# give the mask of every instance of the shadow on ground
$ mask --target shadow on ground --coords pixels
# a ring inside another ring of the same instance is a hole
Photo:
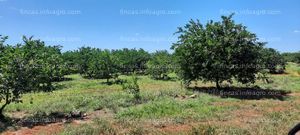
[[[85,118],[85,117],[82,112],[74,113],[69,113],[67,114],[59,112],[55,112],[50,114],[40,113],[36,113],[35,115],[23,118],[5,118],[5,120],[1,120],[0,123],[0,134],[5,131],[9,129],[16,130],[21,127],[25,127],[32,128],[36,126],[44,126],[49,124],[62,122],[67,123],[71,122],[74,120],[81,120]]]
[[[288,96],[289,92],[282,90],[264,89],[257,87],[248,88],[242,87],[229,87],[223,88],[219,90],[214,87],[190,87],[189,90],[197,91],[198,92],[205,93],[213,95],[222,97],[223,98],[227,98],[246,99],[251,100],[268,99],[285,100]]]
[[[0,122],[0,134],[8,129],[8,128],[16,130],[17,128],[16,124],[15,126],[16,119],[6,118],[5,119],[1,119]]]
[[[59,82],[66,81],[70,81],[75,80],[73,78],[65,77],[62,78],[56,79],[55,78],[54,82]]]

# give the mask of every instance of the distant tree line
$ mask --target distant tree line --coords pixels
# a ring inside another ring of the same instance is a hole
[[[112,50],[103,50],[96,48],[86,47],[82,47],[77,50],[73,51],[67,51],[62,55],[66,65],[69,69],[68,74],[76,73],[80,73],[84,77],[88,78],[101,79],[107,79],[107,83],[111,78],[115,78],[122,74],[126,75],[134,73],[141,74],[146,74],[150,75],[154,79],[167,79],[167,73],[174,70],[174,64],[173,55],[166,51],[157,51],[153,53],[150,53],[142,49],[128,49],[128,48]]]
[[[300,52],[296,52],[292,53],[283,53],[282,55],[286,61],[290,62],[299,63],[300,65]]]

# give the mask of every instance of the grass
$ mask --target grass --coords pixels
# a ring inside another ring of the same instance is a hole
[[[93,120],[93,122],[89,124],[83,124],[79,126],[81,127],[70,125],[66,125],[62,132],[58,134],[61,135],[92,135],[109,134],[116,134],[116,132],[115,130],[109,122],[105,120],[96,118],[98,119]]]
[[[27,94],[23,95],[22,99],[23,103],[11,104],[6,108],[6,112],[10,112],[21,111],[31,114],[38,112],[43,112],[47,113],[56,112],[62,112],[66,113],[75,110],[80,110],[86,112],[94,111],[95,110],[104,108],[108,108],[116,110],[119,107],[127,107],[132,105],[131,100],[133,97],[125,92],[123,92],[121,86],[116,84],[110,85],[103,84],[104,80],[97,79],[93,80],[84,79],[79,74],[66,76],[72,80],[70,81],[60,82],[56,85],[62,86],[62,88],[52,92],[44,92]],[[176,91],[180,84],[176,82],[156,81],[151,79],[146,76],[140,76],[140,85],[142,90],[142,94],[145,100],[152,100],[156,95],[154,94],[160,94],[161,91],[165,91],[170,90]],[[121,78],[129,78],[126,76],[121,76]]]
[[[265,84],[261,82],[258,82],[257,84],[264,88],[282,89],[283,90],[295,92],[300,92],[300,82],[300,67],[298,64],[292,63],[288,63],[287,67],[286,68],[286,74],[282,75],[275,75],[271,76],[271,78],[274,82],[269,84]]]
[[[125,93],[120,92],[120,86],[116,85],[110,85],[112,86],[104,85],[99,84],[104,81],[100,80],[87,80],[82,78],[78,75],[70,75],[69,78],[72,78],[72,81],[62,82],[59,84],[64,86],[64,88],[48,93],[47,92],[43,92],[31,94],[25,94],[22,99],[24,103],[20,104],[12,104],[6,108],[6,112],[20,111],[24,111],[31,114],[37,112],[43,112],[47,113],[56,112],[69,112],[73,110],[79,110],[89,112],[98,109],[105,108],[103,107],[113,108],[112,101],[114,105],[115,104],[124,104],[126,98],[127,100],[129,95]]]
[[[217,101],[221,102],[223,100],[222,99],[210,96],[205,94],[201,94],[195,99],[186,99],[185,101],[181,101],[170,97],[162,97],[151,102],[142,105],[134,106],[130,107],[125,110],[118,113],[117,112],[117,117],[120,118],[141,119],[148,119],[171,118],[177,118],[188,119],[186,118],[192,119],[196,119],[201,120],[207,118],[216,117],[218,113],[229,109],[231,108],[225,107],[219,107],[211,105],[212,103]]]
[[[106,85],[104,80],[99,79],[91,80],[85,79],[77,74],[66,76],[71,80],[56,83],[58,89],[52,92],[45,92],[24,94],[22,98],[23,103],[11,104],[5,109],[5,114],[13,118],[18,116],[21,112],[26,117],[34,117],[38,114],[49,114],[58,112],[66,114],[72,111],[77,110],[91,114],[96,111],[108,109],[112,112],[112,117],[104,119],[106,114],[91,118],[91,122],[80,124],[65,124],[62,130],[58,134],[66,135],[81,134],[175,134],[256,134],[260,135],[267,134],[286,134],[289,129],[299,121],[300,105],[300,96],[294,96],[282,101],[272,99],[250,100],[246,100],[234,98],[223,98],[216,96],[184,89],[179,81],[175,79],[168,81],[153,80],[146,76],[138,76],[138,81],[141,91],[141,102],[137,105],[133,96],[122,90],[121,85]],[[296,93],[300,93],[300,77],[299,73],[300,66],[290,62],[287,67],[286,74],[280,75],[271,75],[272,83],[268,84],[258,81],[255,85],[268,89],[275,89],[289,91]],[[210,87],[215,85],[210,83],[196,82],[198,83],[193,85]],[[127,80],[128,76],[120,76],[120,78]],[[241,84],[234,83],[235,86],[240,86]],[[172,77],[177,77],[172,73]],[[169,128],[173,129],[171,131],[167,130]],[[192,95],[196,97],[189,97]]]

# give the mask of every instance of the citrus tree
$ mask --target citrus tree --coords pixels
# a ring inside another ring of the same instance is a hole
[[[187,85],[194,80],[200,80],[214,82],[219,90],[221,83],[225,81],[232,82],[233,78],[242,83],[253,83],[256,79],[256,74],[261,70],[262,60],[260,51],[263,47],[264,43],[260,42],[255,34],[248,31],[246,27],[241,24],[236,24],[234,20],[232,19],[233,15],[228,16],[221,16],[222,20],[215,22],[211,20],[205,25],[201,24],[199,20],[196,21],[192,20],[183,27],[180,27],[176,33],[179,34],[178,41],[173,44],[172,48],[176,57],[179,67],[178,73]]]
[[[24,93],[34,91],[50,91],[54,89],[53,82],[61,79],[64,75],[64,70],[63,62],[61,57],[60,48],[57,46],[46,46],[45,43],[39,40],[33,40],[31,36],[30,38],[23,37],[24,44],[8,45],[4,43],[7,38],[0,36],[0,87],[0,118],[3,119],[4,118],[3,111],[5,107],[11,103],[21,101],[21,95]]]
[[[167,74],[171,71],[172,71],[172,55],[170,54],[165,50],[163,51],[156,51],[156,52],[152,54],[151,58],[147,63],[147,73],[152,77],[150,78],[159,79],[166,79],[168,78]]]

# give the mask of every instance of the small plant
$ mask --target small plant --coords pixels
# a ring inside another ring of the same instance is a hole
[[[262,70],[261,72],[257,74],[257,78],[258,80],[262,80],[264,82],[268,84],[273,82],[271,78],[268,73],[268,70]]]
[[[138,79],[135,73],[133,73],[130,80],[128,80],[124,83],[122,85],[123,90],[125,90],[129,92],[131,94],[133,94],[134,98],[137,102],[139,102],[141,98],[140,93],[140,89],[138,83]]]

